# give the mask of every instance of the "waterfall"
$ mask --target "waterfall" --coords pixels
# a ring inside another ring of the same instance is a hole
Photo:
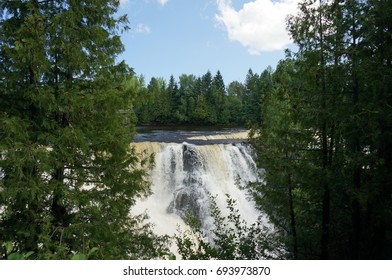
[[[150,173],[151,189],[153,194],[137,203],[132,211],[136,214],[147,212],[151,221],[155,226],[155,233],[173,235],[177,232],[178,226],[184,227],[183,217],[190,211],[200,222],[203,228],[208,230],[212,222],[209,213],[209,194],[216,197],[216,201],[223,214],[227,214],[226,203],[226,194],[237,201],[237,205],[241,215],[247,222],[254,223],[260,214],[255,208],[255,204],[247,196],[246,192],[237,186],[256,181],[257,177],[256,165],[251,155],[251,148],[243,143],[228,144],[198,145],[182,143],[140,142],[133,144],[138,153],[144,151],[148,154],[155,153],[155,165]]]

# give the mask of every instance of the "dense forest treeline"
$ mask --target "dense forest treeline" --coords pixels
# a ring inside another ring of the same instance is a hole
[[[268,69],[259,75],[250,69],[246,76],[245,83],[241,83],[237,81],[233,81],[226,87],[223,78],[219,70],[214,77],[209,70],[201,78],[191,74],[182,74],[177,81],[171,76],[168,83],[164,79],[153,77],[146,87],[144,83],[143,77],[138,78],[134,77],[132,82],[135,89],[136,97],[134,103],[134,107],[137,118],[140,125],[227,125],[233,126],[237,125],[256,124],[260,122],[261,113],[260,108],[261,95],[266,91],[271,84],[270,77],[272,69]]]
[[[201,77],[182,75],[177,82],[173,76],[168,82],[154,77],[147,86],[125,63],[115,64],[115,58],[123,49],[118,32],[127,28],[127,17],[114,17],[120,2],[115,0],[52,1],[16,0],[2,2],[0,9],[0,258],[60,259],[79,258],[106,259],[137,259],[170,258],[168,237],[155,235],[145,216],[134,216],[129,213],[137,198],[150,194],[144,163],[130,146],[137,120],[141,124],[252,125],[251,141],[257,153],[256,160],[260,169],[260,182],[246,186],[258,208],[267,214],[275,229],[272,233],[261,224],[245,225],[237,213],[234,198],[228,199],[229,216],[224,218],[212,199],[212,214],[216,225],[212,244],[190,217],[194,234],[181,233],[176,239],[179,254],[186,259],[249,259],[272,258],[307,259],[392,259],[392,41],[392,2],[375,0],[318,1],[303,0],[296,15],[289,17],[286,27],[299,50],[287,53],[274,70],[267,69],[259,75],[249,71],[244,83],[232,82],[226,87],[220,71],[213,76],[209,71]]]

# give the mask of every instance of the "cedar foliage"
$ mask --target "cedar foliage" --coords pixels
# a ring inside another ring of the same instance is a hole
[[[288,53],[287,59],[281,62],[273,76],[274,88],[265,95],[262,104],[263,115],[258,137],[255,142],[259,150],[259,165],[265,168],[265,183],[254,186],[251,190],[260,208],[267,212],[277,229],[286,239],[286,244],[292,258],[311,259],[387,259],[392,257],[392,230],[390,221],[392,217],[391,180],[392,132],[392,53],[388,47],[391,43],[392,22],[389,16],[392,6],[390,1],[323,1],[305,0],[299,6],[299,14],[288,19],[288,28],[294,41],[298,46],[298,53]]]
[[[164,238],[158,238],[153,234],[149,225],[142,224],[144,217],[130,217],[129,212],[137,197],[146,194],[149,186],[144,177],[145,173],[129,144],[134,132],[135,117],[132,108],[132,87],[129,83],[133,75],[132,70],[123,63],[115,64],[115,58],[123,49],[118,33],[127,28],[127,17],[114,17],[120,1],[112,0],[54,0],[48,1],[31,0],[27,1],[2,1],[0,7],[0,153],[0,244],[12,242],[14,252],[34,252],[33,257],[40,259],[68,259],[77,252],[84,253],[94,250],[94,258],[109,259],[148,258],[164,254]],[[8,251],[3,250],[0,258],[7,258]]]

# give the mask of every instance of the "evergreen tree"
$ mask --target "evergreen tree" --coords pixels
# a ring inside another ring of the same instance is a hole
[[[230,83],[227,90],[228,98],[228,106],[230,113],[230,123],[243,124],[244,122],[244,100],[245,90],[246,90],[243,84],[237,81],[235,81]]]
[[[250,68],[246,76],[245,84],[244,107],[244,117],[246,122],[252,124],[258,124],[260,117],[260,103],[261,93],[259,85],[259,76],[252,71]]]
[[[192,122],[196,124],[204,124],[208,123],[208,108],[205,96],[203,95],[197,95],[196,100],[195,109],[192,113]]]
[[[175,121],[175,117],[173,114],[174,111],[175,113],[178,109],[180,102],[178,99],[179,95],[178,94],[178,85],[173,75],[171,75],[169,80],[168,89],[167,87],[168,95],[169,93],[171,99],[172,113],[170,120],[171,122]]]
[[[295,259],[299,258],[298,245],[298,214],[293,209],[299,207],[299,202],[298,183],[299,179],[295,172],[299,169],[298,158],[302,140],[299,133],[301,128],[293,117],[295,110],[292,98],[294,85],[292,77],[294,70],[294,62],[288,59],[280,62],[273,76],[275,87],[264,93],[263,100],[263,120],[260,130],[260,134],[255,144],[256,148],[262,151],[258,159],[258,164],[267,171],[261,175],[266,183],[256,183],[251,186],[251,192],[260,210],[268,214],[271,221],[287,245],[288,256]]]
[[[300,13],[289,19],[288,26],[292,37],[299,48],[297,53],[279,66],[274,78],[274,87],[263,101],[263,119],[259,139],[255,141],[260,151],[260,165],[265,167],[266,186],[259,185],[253,188],[258,204],[267,211],[287,242],[287,246],[293,257],[304,258],[340,259],[389,258],[392,246],[390,234],[391,202],[390,166],[391,162],[390,118],[391,114],[391,51],[386,51],[385,46],[391,39],[386,34],[391,28],[391,21],[386,18],[385,11],[390,11],[391,5],[384,1],[306,1],[300,3]]]
[[[228,117],[229,113],[226,107],[226,90],[222,75],[221,75],[220,71],[217,71],[217,72],[213,79],[212,86],[213,94],[212,99],[213,97],[212,104],[212,109],[217,117],[217,122],[220,124],[224,124],[228,123]]]
[[[68,258],[76,252],[84,253],[97,247],[96,258],[116,259],[153,257],[162,254],[162,240],[154,236],[149,226],[140,224],[142,217],[131,217],[129,213],[135,199],[149,191],[135,154],[129,144],[133,134],[135,121],[131,103],[132,95],[129,81],[132,80],[132,71],[123,63],[115,65],[115,58],[123,49],[117,30],[126,27],[126,17],[114,17],[120,1],[89,0],[81,1],[45,1],[32,0],[28,1],[3,1],[0,6],[0,84],[0,124],[0,151],[2,156],[0,162],[0,240],[13,242],[15,250],[22,252],[33,251],[36,259]],[[3,251],[0,256],[6,257]]]
[[[169,93],[166,89],[165,81],[161,78],[157,78],[153,77],[147,87],[147,102],[143,108],[143,113],[146,114],[144,120],[145,123],[164,124],[170,122],[171,112],[172,107],[171,104],[171,98]]]
[[[179,77],[179,88],[178,92],[180,104],[179,103],[178,111],[176,111],[176,118],[178,122],[183,124],[185,123],[189,123],[191,114],[194,110],[195,106],[195,100],[194,95],[197,78],[193,75],[186,75],[184,74]]]

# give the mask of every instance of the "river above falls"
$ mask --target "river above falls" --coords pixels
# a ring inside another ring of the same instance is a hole
[[[176,128],[172,127],[137,127],[136,130],[137,133],[132,142],[149,142],[172,143],[184,143],[184,142],[196,145],[227,144],[247,142],[249,130],[238,128],[226,128],[220,129],[208,127],[180,127]]]

